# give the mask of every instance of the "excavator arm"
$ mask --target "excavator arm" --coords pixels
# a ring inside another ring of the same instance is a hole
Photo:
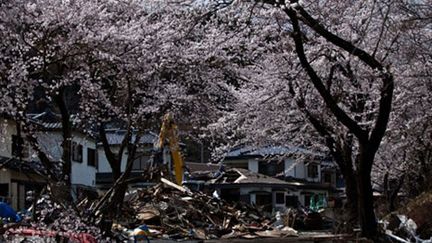
[[[184,164],[182,156],[181,156],[179,144],[178,140],[177,127],[173,120],[172,114],[168,113],[164,116],[159,136],[159,140],[157,145],[159,149],[163,149],[166,138],[169,144],[174,170],[176,182],[178,185],[182,185],[183,177],[183,172]]]

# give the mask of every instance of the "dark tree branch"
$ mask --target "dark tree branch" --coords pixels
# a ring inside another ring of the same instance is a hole
[[[308,74],[312,82],[317,90],[320,94],[326,104],[338,120],[354,133],[360,141],[367,142],[367,132],[363,129],[339,107],[328,90],[326,88],[322,81],[308,61],[304,51],[303,42],[300,28],[298,20],[296,16],[296,12],[291,9],[284,10],[291,19],[293,28],[294,31],[292,35],[295,42],[296,51],[298,55],[301,64]]]
[[[70,114],[66,103],[64,99],[64,92],[65,92],[64,88],[61,88],[58,94],[54,98],[55,103],[59,108],[61,116],[62,130],[63,141],[62,146],[63,151],[62,155],[63,167],[63,173],[62,177],[69,186],[71,183],[71,177],[70,179],[72,167],[71,162],[72,128]]]
[[[357,57],[363,62],[369,66],[373,69],[376,69],[382,71],[385,69],[380,62],[363,50],[355,46],[350,42],[343,39],[330,32],[322,25],[315,19],[306,12],[302,7],[299,7],[294,10],[292,9],[286,10],[287,12],[291,12],[291,15],[294,15],[295,19],[298,19],[296,11],[297,10],[301,17],[302,22],[303,22],[312,29],[323,37],[328,41],[353,55]]]

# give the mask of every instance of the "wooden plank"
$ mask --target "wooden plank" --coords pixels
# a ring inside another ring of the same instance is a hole
[[[176,189],[185,193],[187,192],[187,189],[172,182],[164,178],[161,178],[161,182],[167,185]]]

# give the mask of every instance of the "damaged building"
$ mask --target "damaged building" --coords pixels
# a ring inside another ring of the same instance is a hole
[[[186,184],[191,188],[216,191],[222,199],[234,201],[239,200],[262,206],[268,211],[278,210],[282,211],[288,208],[302,206],[308,207],[311,202],[322,200],[326,203],[338,197],[343,188],[343,182],[338,174],[336,165],[329,159],[323,155],[299,148],[281,147],[266,147],[255,149],[242,147],[231,150],[224,159],[221,167],[217,169],[215,165],[205,168],[189,164],[189,174]]]

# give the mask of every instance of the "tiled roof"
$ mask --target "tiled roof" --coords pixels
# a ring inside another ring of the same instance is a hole
[[[233,157],[237,157],[248,156],[252,157],[257,156],[262,156],[260,157],[269,156],[283,155],[292,154],[300,154],[316,156],[323,156],[322,154],[318,153],[305,149],[297,147],[281,146],[269,146],[254,148],[255,147],[245,146],[247,147],[242,147],[236,148],[227,153],[226,158]]]
[[[189,172],[205,171],[214,172],[218,171],[220,167],[221,166],[217,164],[205,163],[187,162],[185,162],[186,167],[188,168]]]
[[[49,130],[54,130],[61,129],[62,127],[61,119],[60,115],[54,113],[49,110],[41,113],[35,114],[28,114],[28,118],[35,124],[40,126],[44,129]],[[117,123],[108,124],[109,129],[106,129],[106,133],[109,145],[120,145],[126,133],[126,130],[114,127],[118,125]],[[148,132],[140,138],[140,144],[152,144],[158,139],[158,135],[151,132]],[[80,118],[74,115],[71,115],[71,121],[74,127],[80,124]],[[97,133],[95,128],[89,128],[86,134],[90,135],[95,138],[97,137]],[[134,134],[132,137],[132,141],[134,141],[136,135]],[[76,128],[80,130],[79,126]]]
[[[42,127],[42,128],[50,130],[55,129],[61,129],[62,127],[61,118],[59,115],[52,112],[48,110],[44,112],[36,114],[28,114],[27,117],[34,123]],[[79,124],[80,121],[78,117],[74,115],[71,115],[71,120],[72,124]]]
[[[45,174],[45,170],[41,163],[37,161],[22,161],[15,158],[9,158],[1,156],[0,157],[0,168],[5,168],[10,169],[15,171],[33,173],[41,174]]]

